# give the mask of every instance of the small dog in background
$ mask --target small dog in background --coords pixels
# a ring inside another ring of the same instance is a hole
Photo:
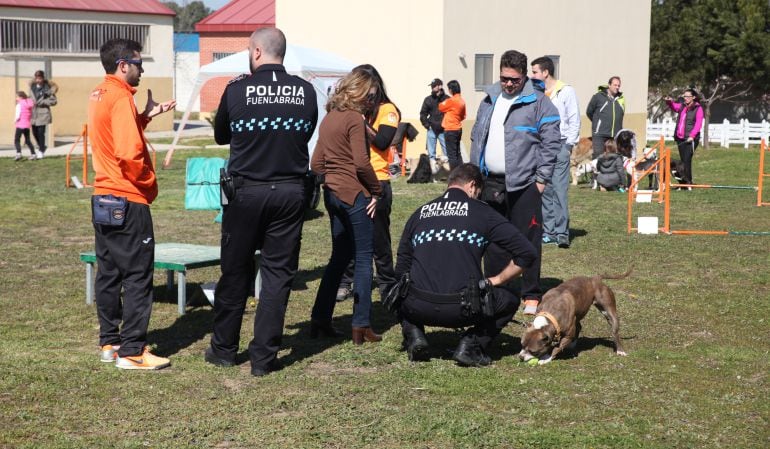
[[[670,169],[672,176],[676,179],[678,183],[683,184],[684,182],[684,163],[680,160],[674,159],[670,159]]]
[[[590,164],[591,162],[593,149],[592,148],[592,139],[589,137],[580,137],[578,144],[573,147],[570,158],[570,169],[572,184],[574,186],[578,185],[579,176],[583,175],[588,173],[585,166],[586,163]],[[583,173],[578,174],[579,167],[583,167]]]

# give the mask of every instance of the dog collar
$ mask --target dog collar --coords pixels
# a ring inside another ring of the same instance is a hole
[[[557,320],[553,315],[544,311],[542,311],[537,313],[536,317],[541,316],[545,318],[553,325],[556,330],[555,339],[555,343],[553,344],[557,344],[561,339],[561,330]]]

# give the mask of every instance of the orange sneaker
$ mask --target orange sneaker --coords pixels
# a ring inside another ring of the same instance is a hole
[[[523,301],[524,308],[523,315],[535,315],[537,311],[537,307],[539,303],[539,300],[535,298],[528,298]]]
[[[120,347],[119,345],[111,345],[107,344],[109,345],[104,345],[100,347],[101,354],[100,355],[100,361],[107,363],[114,363],[117,356],[117,352]]]
[[[140,370],[158,370],[170,366],[170,360],[162,357],[156,356],[149,351],[149,349],[146,345],[141,355],[122,357],[118,355],[116,359],[116,367],[121,369]]]

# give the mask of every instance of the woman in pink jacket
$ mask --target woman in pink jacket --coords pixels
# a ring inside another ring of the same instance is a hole
[[[670,96],[666,96],[665,100],[668,105],[673,111],[678,113],[677,125],[674,136],[678,146],[680,157],[684,165],[684,170],[682,184],[693,184],[692,171],[692,159],[699,142],[700,134],[704,119],[704,114],[703,109],[699,102],[699,94],[693,89],[686,89],[682,97],[684,102],[674,102]]]
[[[34,101],[28,97],[26,93],[22,91],[18,91],[16,96],[15,131],[14,143],[16,150],[16,155],[15,160],[18,161],[22,159],[21,146],[20,142],[22,134],[25,139],[25,144],[30,150],[31,154],[28,159],[35,160],[36,158],[35,150],[30,138],[30,132],[32,111],[34,107]]]

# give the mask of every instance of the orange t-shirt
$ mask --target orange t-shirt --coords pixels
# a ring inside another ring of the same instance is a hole
[[[391,147],[381,150],[370,144],[370,161],[378,180],[390,180],[389,164],[391,153]],[[382,125],[398,128],[400,118],[397,110],[394,104],[390,103],[385,103],[380,105],[378,113],[372,126],[375,131]]]
[[[441,125],[445,130],[454,131],[462,129],[462,122],[466,117],[466,112],[465,103],[460,94],[458,93],[440,103],[438,106],[439,111],[444,113],[444,117]]]
[[[91,142],[93,153],[92,158],[95,172],[94,195],[110,194],[125,197],[131,202],[149,204],[156,198],[158,191],[156,176],[143,134],[143,130],[151,120],[138,114],[133,96],[137,90],[115,75],[106,75],[104,81],[90,93],[88,108],[88,137]]]

